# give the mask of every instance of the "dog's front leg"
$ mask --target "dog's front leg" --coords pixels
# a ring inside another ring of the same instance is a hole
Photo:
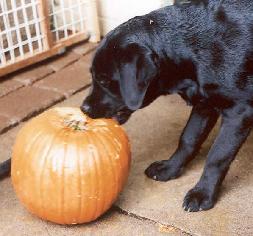
[[[190,211],[208,210],[213,207],[218,193],[219,188],[228,170],[231,163],[234,159],[241,146],[248,136],[253,125],[253,112],[252,108],[236,108],[226,113],[222,118],[222,122],[220,130],[218,135],[212,147],[209,152],[205,167],[202,175],[199,181],[194,188],[189,191],[186,196],[184,200],[183,206],[185,210]]]
[[[149,177],[158,181],[167,181],[174,178],[178,177],[181,173],[184,167],[189,161],[193,159],[210,132],[216,123],[219,116],[218,112],[214,109],[210,108],[204,104],[198,104],[193,107],[190,117],[185,128],[184,129],[179,142],[178,148],[169,160],[165,160],[153,163],[146,169],[145,174]]]

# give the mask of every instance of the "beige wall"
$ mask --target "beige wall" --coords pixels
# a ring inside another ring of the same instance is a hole
[[[109,31],[114,28],[118,25],[137,15],[142,15],[161,7],[164,5],[173,3],[173,0],[97,0],[98,8],[98,12],[100,28],[102,35],[106,34]]]
[[[121,23],[122,23],[135,16],[145,14],[151,11],[161,7],[165,5],[169,5],[173,4],[174,0],[89,0],[92,1],[96,1],[97,5],[99,24],[100,34],[104,35],[111,30]],[[54,0],[57,4],[59,8],[62,1],[67,5],[69,0]],[[62,20],[59,16],[57,20],[60,22]],[[67,21],[69,18],[67,15]],[[88,29],[91,31],[92,33],[92,29]]]

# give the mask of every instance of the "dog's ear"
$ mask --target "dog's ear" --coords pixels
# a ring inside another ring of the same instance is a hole
[[[155,54],[148,49],[144,47],[142,47],[135,43],[132,43],[120,51],[119,60],[120,89],[122,97],[124,101],[128,108],[132,110],[136,110],[141,107],[143,101],[147,90],[150,83],[156,76],[158,72],[157,60]]]

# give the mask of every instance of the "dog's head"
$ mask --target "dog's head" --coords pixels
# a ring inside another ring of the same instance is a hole
[[[158,75],[158,65],[156,56],[149,48],[142,45],[129,39],[126,34],[117,34],[117,32],[112,32],[101,42],[94,56],[91,68],[92,80],[92,87],[89,95],[84,101],[81,107],[81,110],[93,118],[114,118],[121,124],[126,122],[132,113],[138,109],[145,106],[154,100],[157,96],[157,92],[155,90],[154,92],[155,86],[150,87],[151,83],[154,83]]]

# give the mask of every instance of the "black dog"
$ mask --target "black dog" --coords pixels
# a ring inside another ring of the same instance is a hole
[[[94,118],[105,117],[113,117],[121,123],[125,123],[133,112],[148,105],[159,96],[174,93],[180,94],[187,103],[193,106],[189,120],[181,136],[177,150],[169,160],[165,160],[151,164],[145,172],[147,176],[158,181],[166,181],[178,177],[182,172],[184,167],[195,157],[204,141],[214,126],[219,116],[223,117],[219,134],[209,152],[203,174],[194,188],[187,193],[183,205],[185,210],[192,211],[206,210],[213,207],[216,199],[219,188],[227,172],[239,149],[249,134],[253,125],[253,1],[249,0],[209,0],[183,1],[177,1],[176,5],[163,8],[141,17],[136,17],[121,25],[105,37],[98,48],[91,67],[93,82],[91,93],[85,100],[81,108],[86,113]],[[0,178],[10,172],[10,160],[0,165]]]
[[[93,80],[91,93],[85,100],[81,108],[85,112],[94,118],[105,117],[113,117],[121,123],[125,123],[133,112],[148,105],[159,96],[174,93],[180,94],[187,103],[193,106],[189,120],[181,136],[177,150],[169,160],[165,160],[151,164],[145,172],[148,177],[158,181],[166,181],[178,177],[184,168],[196,155],[205,139],[216,123],[218,117],[222,116],[222,122],[219,133],[208,155],[203,174],[195,187],[188,192],[184,200],[183,206],[185,210],[192,211],[206,210],[213,207],[216,199],[219,188],[227,172],[239,149],[249,134],[253,125],[253,0],[214,0],[206,1],[177,1],[176,5],[163,8],[146,15],[134,18],[116,28],[103,39],[95,54],[91,69]]]

